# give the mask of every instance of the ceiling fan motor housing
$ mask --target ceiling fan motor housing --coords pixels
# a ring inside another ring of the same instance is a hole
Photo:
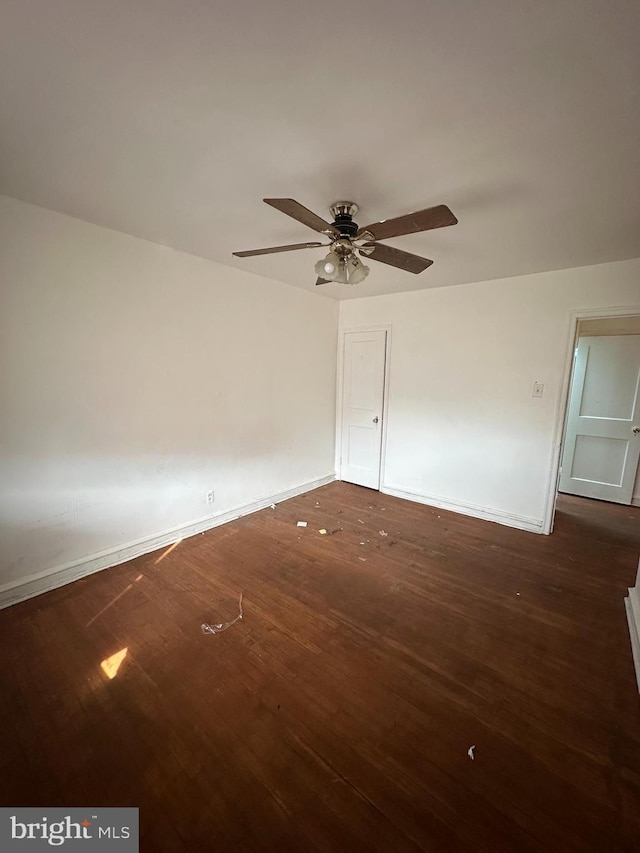
[[[353,220],[353,216],[358,212],[358,207],[354,202],[342,201],[334,203],[330,208],[330,211],[334,217],[333,225],[338,231],[341,237],[352,239],[357,235],[358,229],[358,225]]]

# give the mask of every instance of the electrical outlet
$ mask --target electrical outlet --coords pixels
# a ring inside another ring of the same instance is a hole
[[[206,500],[207,504],[211,504],[210,505],[214,503],[214,490],[210,490],[206,492]]]
[[[539,398],[543,396],[544,385],[541,383],[533,383],[533,391],[532,396]]]

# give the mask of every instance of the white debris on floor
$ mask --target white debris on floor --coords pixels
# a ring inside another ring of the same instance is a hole
[[[228,621],[229,622],[215,624],[203,623],[201,627],[202,632],[208,634],[215,634],[220,633],[226,630],[237,622],[243,619],[243,610],[242,606],[243,596],[241,592],[239,600],[239,615],[232,620]]]

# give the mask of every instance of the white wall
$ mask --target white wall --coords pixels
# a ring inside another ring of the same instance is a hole
[[[96,554],[334,474],[335,364],[338,307],[335,301],[0,196],[0,484],[3,530],[0,539],[0,588]],[[214,507],[206,506],[205,492],[215,489]]]
[[[557,453],[555,427],[563,386],[572,310],[628,305],[640,311],[640,260],[628,261],[439,289],[341,302],[340,323],[343,330],[379,324],[392,324],[392,335],[386,457],[382,490],[402,492],[424,501],[535,530],[542,530],[553,460]],[[532,383],[545,383],[543,398],[532,398]]]

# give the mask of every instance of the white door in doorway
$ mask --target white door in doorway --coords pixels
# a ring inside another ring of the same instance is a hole
[[[563,492],[630,505],[640,452],[640,335],[580,337],[576,352],[566,430],[559,490]]]
[[[342,480],[375,489],[379,489],[382,445],[382,424],[385,376],[386,342],[387,334],[384,329],[367,332],[348,332],[344,333],[340,475]]]

